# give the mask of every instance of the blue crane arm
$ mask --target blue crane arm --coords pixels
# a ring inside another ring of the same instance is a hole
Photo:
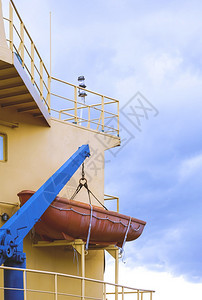
[[[22,251],[22,244],[23,240],[28,233],[46,210],[55,198],[83,162],[86,157],[90,156],[89,145],[83,145],[50,177],[22,207],[0,228],[0,265],[4,263],[8,259],[12,259],[19,262],[24,259]]]

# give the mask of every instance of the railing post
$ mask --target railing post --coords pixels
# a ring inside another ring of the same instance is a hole
[[[51,77],[52,76],[48,75],[48,95],[47,100],[48,98],[48,110],[50,114],[51,108]]]
[[[40,58],[40,96],[42,100],[43,98],[43,62]]]
[[[101,96],[102,101],[101,106],[102,107],[101,112],[102,117],[101,118],[102,122],[101,120],[102,123],[101,126],[102,128],[102,132],[104,132],[104,96]]]
[[[77,88],[75,85],[74,90],[74,123],[77,124],[78,123],[77,108]]]
[[[22,65],[24,68],[24,25],[22,21],[20,24],[20,36],[21,40],[20,45],[20,53],[22,61]]]
[[[104,300],[106,300],[106,283],[104,283],[104,291],[103,292],[104,296]]]
[[[119,101],[117,101],[117,117],[118,115],[117,120],[117,136],[119,136],[119,129],[120,131],[119,124]]]
[[[122,287],[122,300],[124,300],[124,287]]]
[[[117,197],[117,212],[119,212],[119,197]]]
[[[81,275],[82,279],[81,286],[81,300],[85,300],[85,248],[83,243],[81,246]]]
[[[119,249],[116,249],[115,252],[115,284],[118,284],[119,278]],[[118,300],[118,288],[116,285],[115,290],[115,300]]]
[[[23,279],[24,293],[24,300],[27,300],[27,289],[26,274],[26,270],[23,270]]]
[[[11,51],[13,52],[13,8],[11,2],[9,2],[9,21],[10,19],[9,26],[9,31],[10,47]]]
[[[152,296],[153,296],[152,292],[150,292],[150,300],[152,300]]]
[[[54,275],[55,283],[55,300],[58,300],[58,289],[57,278],[57,274]]]
[[[35,81],[34,76],[34,44],[32,40],[31,45],[31,81],[33,85],[34,83],[34,79]]]
[[[87,128],[90,128],[90,106],[88,106],[88,123]]]
[[[141,292],[141,300],[143,300],[143,292]]]
[[[139,294],[140,294],[138,289],[137,292],[137,300],[139,300]]]

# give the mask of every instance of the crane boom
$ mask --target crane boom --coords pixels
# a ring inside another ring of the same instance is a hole
[[[89,145],[82,145],[55,173],[50,177],[22,207],[0,228],[0,265],[4,263],[7,260],[11,259],[16,262],[21,262],[25,259],[25,255],[22,250],[22,244],[23,240],[28,233],[46,210],[55,198],[83,162],[86,157],[90,156]]]

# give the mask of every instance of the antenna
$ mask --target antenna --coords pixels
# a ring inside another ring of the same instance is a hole
[[[51,29],[51,10],[50,13],[50,77],[52,74],[52,56],[51,58],[52,54],[52,47],[51,34],[52,34]]]
[[[83,89],[79,89],[78,92],[78,96],[82,98],[81,99],[84,105],[85,105],[85,98],[87,95],[87,94],[84,89],[86,88],[85,82],[85,78],[84,76],[80,76],[78,77],[79,87],[80,87]],[[82,121],[83,108],[82,108],[80,110],[80,125],[82,125],[82,123],[83,119]],[[82,104],[81,106],[82,107]],[[84,107],[85,109],[85,106]]]

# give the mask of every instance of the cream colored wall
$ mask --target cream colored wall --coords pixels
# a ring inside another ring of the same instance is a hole
[[[108,148],[115,146],[119,143],[119,139],[96,133],[77,126],[72,124],[65,123],[54,119],[51,120],[51,128],[45,126],[42,120],[38,119],[9,110],[5,109],[0,109],[0,120],[19,123],[19,128],[11,128],[0,125],[0,132],[7,134],[8,140],[8,161],[0,163],[0,201],[15,203],[18,201],[17,194],[20,190],[26,189],[37,190],[82,144],[89,143],[92,155],[86,162],[86,171],[90,188],[97,197],[102,201],[104,196],[104,151]],[[77,264],[73,262],[73,253],[72,249],[66,249],[64,247],[32,248],[32,240],[29,234],[25,240],[24,245],[24,249],[27,255],[27,268],[47,270],[77,275]],[[103,258],[104,252],[91,250],[86,257],[86,276],[91,278],[102,279],[104,262]],[[81,173],[78,171],[61,193],[61,195],[69,197],[78,183]],[[0,212],[8,212],[10,215],[15,211],[7,206],[0,205]],[[76,197],[80,201],[88,201],[87,193],[83,193]],[[39,287],[41,283],[40,277],[36,277],[32,279],[32,284]],[[88,289],[91,294],[99,291],[98,286],[94,289],[91,285]],[[74,285],[69,285],[73,290],[78,288],[78,284]],[[79,259],[79,267],[81,272],[80,257]],[[94,204],[98,205],[98,203],[94,201]]]
[[[106,148],[114,146],[119,142],[119,138],[112,138],[84,129],[80,127],[52,119],[51,122],[51,128],[44,126],[42,122],[40,125],[40,120],[36,121],[33,118],[15,113],[5,109],[0,109],[0,119],[19,123],[19,127],[14,129],[0,125],[0,132],[7,134],[8,140],[8,162],[0,164],[0,175],[2,179],[0,182],[0,201],[17,202],[17,193],[24,189],[37,190],[81,145],[89,143],[92,155],[86,159],[85,165],[87,178],[89,182],[89,186],[98,198],[103,202],[104,190],[104,152]],[[78,170],[67,186],[62,190],[61,195],[69,197],[78,183],[78,181],[81,176],[81,170]],[[87,201],[87,193],[83,193],[80,197],[76,197],[81,201]]]

